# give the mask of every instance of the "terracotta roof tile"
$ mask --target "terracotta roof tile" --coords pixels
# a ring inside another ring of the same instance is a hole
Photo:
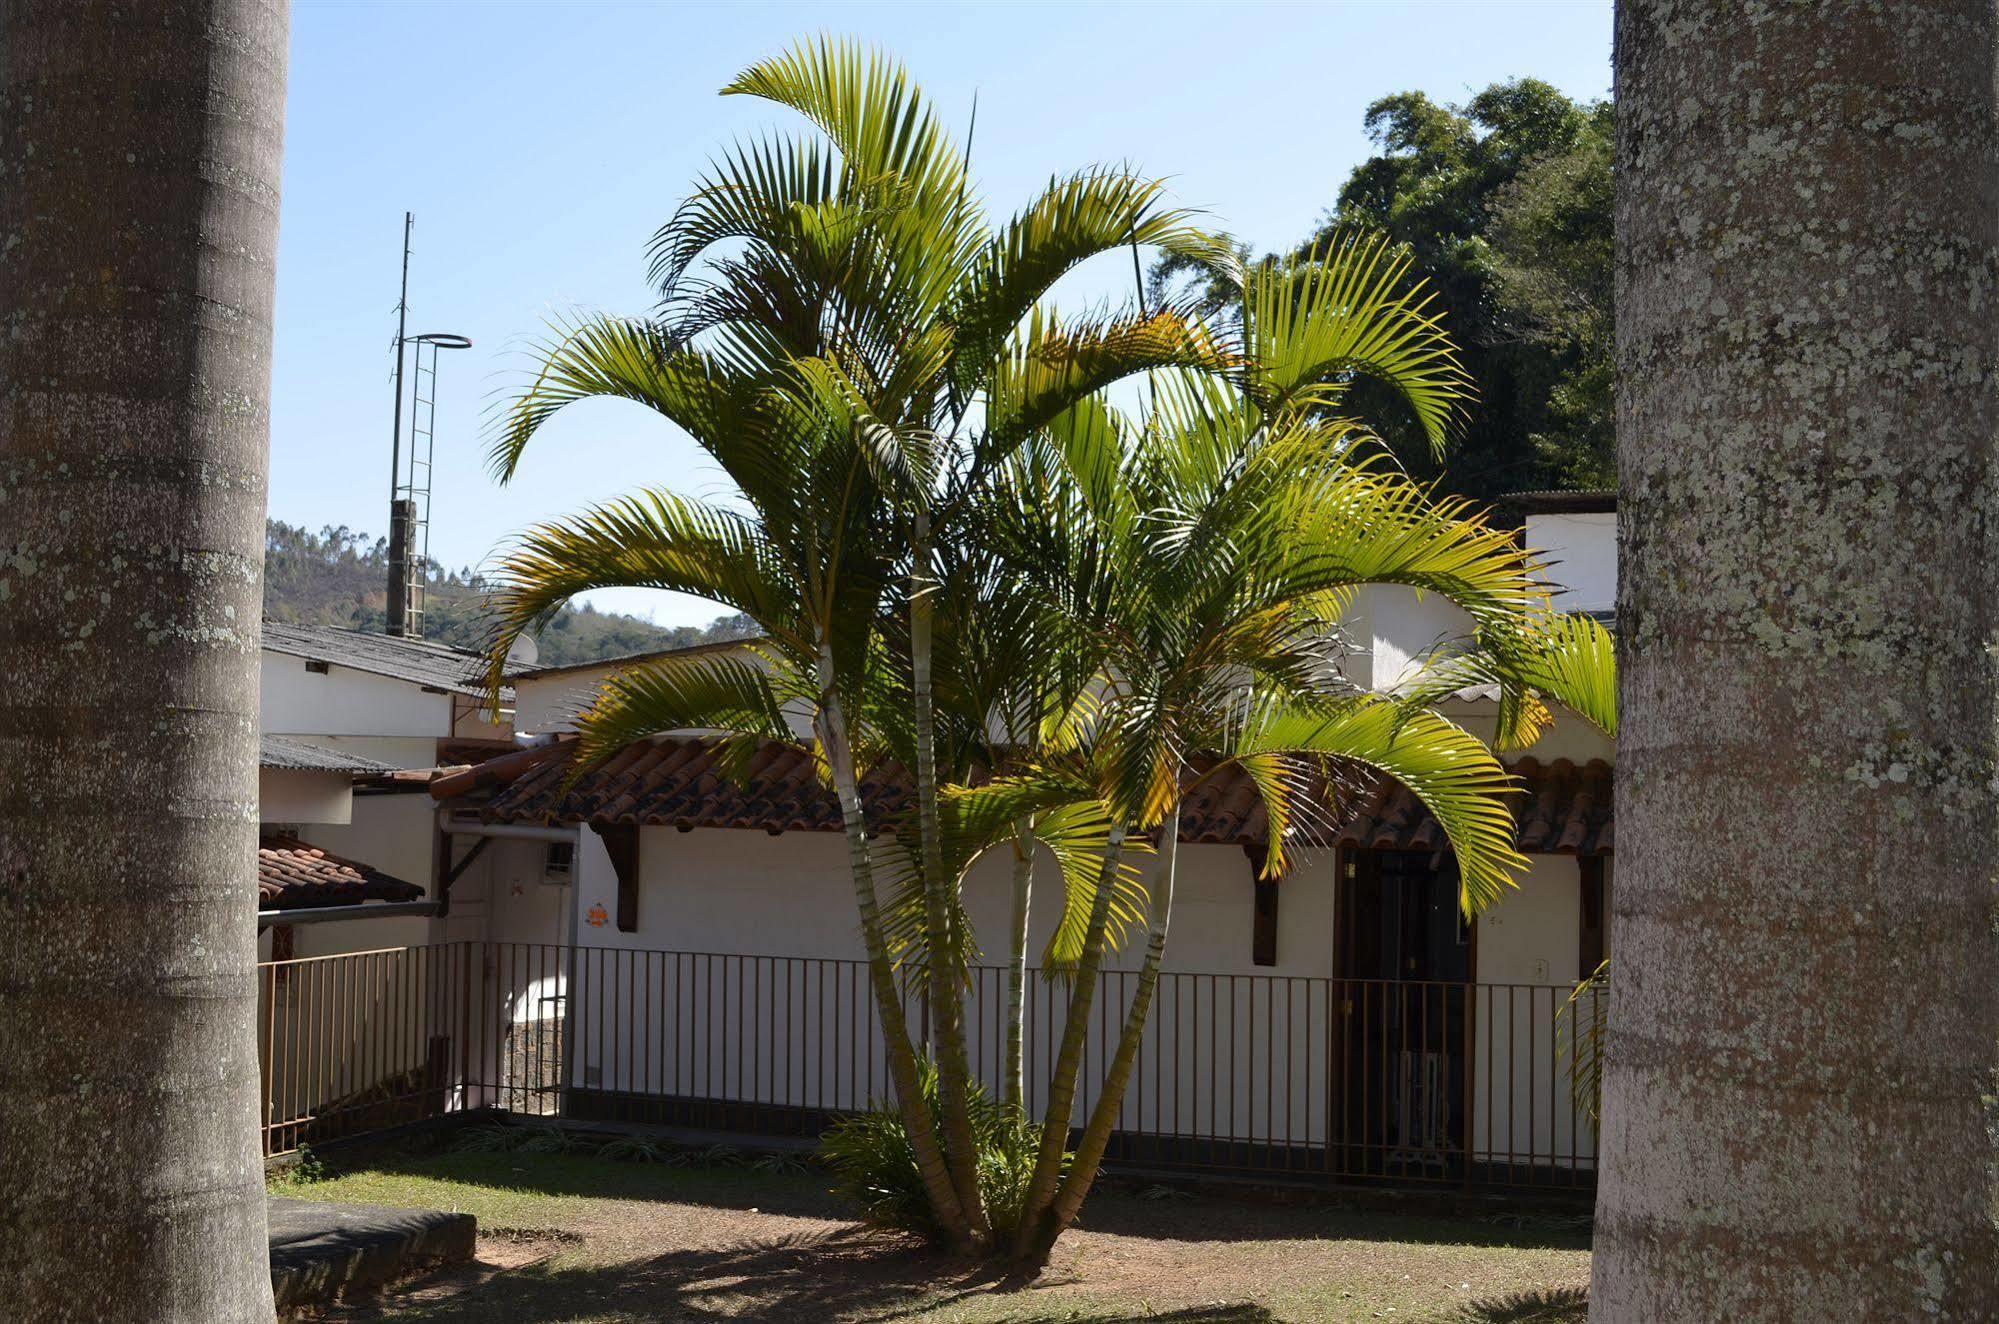
[[[368,900],[410,901],[422,898],[423,888],[369,866],[337,857],[292,836],[270,835],[260,838],[258,856],[260,909],[285,909],[350,904]]]
[[[632,745],[563,792],[568,742],[528,749],[436,781],[430,792],[441,801],[492,792],[478,810],[487,821],[585,822],[783,831],[836,831],[842,827],[837,800],[818,780],[810,756],[794,747],[772,744],[755,752],[740,783],[723,774],[718,763],[720,741],[695,737],[668,737]],[[1524,785],[1517,811],[1519,848],[1529,853],[1610,854],[1613,846],[1609,764],[1595,760],[1580,768],[1566,759],[1545,765],[1530,757],[1510,766]],[[1300,822],[1295,828],[1308,840],[1379,849],[1440,850],[1446,845],[1441,826],[1406,787],[1380,780],[1340,797],[1350,810],[1335,823],[1331,804],[1322,823]],[[1184,842],[1260,845],[1268,838],[1268,818],[1249,778],[1232,771],[1196,785],[1183,804],[1181,838]],[[899,764],[871,771],[862,781],[862,797],[878,821],[898,814],[914,797],[910,780]]]
[[[1508,768],[1522,782],[1522,794],[1515,806],[1518,848],[1527,853],[1610,855],[1614,849],[1611,764],[1595,759],[1580,767],[1566,758],[1544,764],[1533,758],[1522,758]],[[1441,826],[1407,789],[1393,782],[1381,784],[1337,835],[1336,844],[1381,849],[1436,850],[1445,844]]]

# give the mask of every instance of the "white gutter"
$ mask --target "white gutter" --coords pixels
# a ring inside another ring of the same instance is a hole
[[[576,844],[580,842],[580,828],[576,826],[561,827],[520,824],[494,824],[457,816],[448,806],[440,806],[437,815],[440,829],[449,835],[542,841]]]
[[[414,902],[358,903],[317,907],[260,910],[257,914],[260,931],[272,926],[290,926],[326,922],[355,921],[383,917],[432,915],[439,905],[434,899]]]

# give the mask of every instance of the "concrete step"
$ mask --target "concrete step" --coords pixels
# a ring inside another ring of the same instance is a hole
[[[364,1292],[443,1264],[468,1261],[474,1256],[477,1222],[471,1214],[273,1197],[269,1202],[271,1272],[276,1302],[280,1309],[329,1303],[351,1293]]]

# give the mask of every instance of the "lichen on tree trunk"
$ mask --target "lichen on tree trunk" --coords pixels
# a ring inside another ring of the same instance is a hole
[[[1995,133],[1995,18],[1991,4],[1691,4],[1625,0],[1617,20],[1621,714],[1613,984],[1591,1317],[1611,1321],[1999,1319],[1999,699],[1999,595],[1994,554],[1999,138]]]
[[[0,9],[0,311],[0,864],[0,1318],[227,1323],[272,1318],[258,1121],[255,953],[259,629],[272,319],[287,26],[283,3],[235,0],[138,5],[16,0]]]

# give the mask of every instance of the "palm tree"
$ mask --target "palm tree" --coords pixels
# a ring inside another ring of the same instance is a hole
[[[0,672],[0,747],[7,749],[0,796],[0,1086],[0,1316],[23,1320],[270,1321],[273,1311],[258,1125],[254,853],[257,774],[257,650],[287,18],[283,4],[215,0],[135,11],[106,4],[8,6],[0,25],[7,60],[0,135],[8,183],[0,198],[8,249],[0,265],[10,333],[0,339]]]
[[[1510,711],[1525,712],[1525,661],[1541,656],[1526,625],[1541,594],[1511,533],[1476,519],[1464,504],[1437,500],[1380,461],[1365,458],[1372,434],[1336,412],[1348,385],[1364,374],[1397,391],[1440,440],[1462,388],[1449,342],[1426,312],[1422,290],[1404,285],[1405,259],[1377,243],[1351,239],[1316,259],[1305,273],[1280,272],[1253,283],[1243,304],[1250,334],[1242,397],[1212,379],[1166,378],[1134,445],[1118,444],[1124,428],[1102,407],[1060,435],[1087,498],[1089,562],[1116,585],[1097,599],[1108,638],[1087,732],[1122,829],[1157,830],[1163,859],[1147,897],[1147,946],[1118,1046],[1066,1177],[1058,1178],[1107,928],[1095,916],[1072,982],[1070,1014],[1050,1093],[1040,1161],[1013,1251],[1032,1266],[1078,1212],[1114,1126],[1156,986],[1171,914],[1179,802],[1189,788],[1184,770],[1205,758],[1204,777],[1239,767],[1261,791],[1272,823],[1269,870],[1285,868],[1284,824],[1319,811],[1327,794],[1363,771],[1399,778],[1435,811],[1457,853],[1468,912],[1498,897],[1516,865],[1503,769],[1477,739],[1415,701],[1352,692],[1336,666],[1339,617],[1362,585],[1393,582],[1440,593],[1463,606],[1495,646],[1452,653],[1450,668],[1504,671]],[[1037,528],[1020,548],[1061,546],[1062,536]],[[1070,576],[1073,556],[1050,580]]]
[[[835,782],[852,773],[850,720],[867,698],[835,677],[860,682],[882,625],[875,607],[888,574],[909,585],[904,600],[912,762],[918,785],[916,832],[927,951],[955,951],[951,876],[943,858],[934,690],[934,555],[954,475],[982,470],[1090,392],[1146,368],[1224,363],[1198,323],[1170,309],[1139,317],[1060,318],[1042,302],[1051,285],[1082,259],[1128,243],[1207,252],[1185,213],[1162,206],[1162,185],[1124,170],[1099,169],[1060,179],[1002,227],[990,229],[969,187],[965,158],[898,64],[825,38],[753,66],[723,90],[768,99],[805,117],[815,136],[763,139],[728,151],[653,241],[653,272],[664,297],[663,315],[652,323],[593,318],[546,348],[544,371],[506,413],[496,453],[504,474],[552,410],[588,394],[621,395],[663,411],[715,454],[757,513],[745,535],[763,562],[796,557],[787,543],[825,520],[852,536],[816,538],[813,570],[790,566],[793,589],[771,604],[717,597],[767,626],[788,678],[819,715],[822,746]],[[658,495],[534,534],[510,566],[500,647],[576,592],[608,583],[651,583],[716,596],[677,564],[669,575],[659,563],[681,530],[654,515],[678,500]],[[926,1173],[946,1227],[969,1242],[982,1234],[957,973],[941,960],[926,968],[946,1140],[939,1155],[915,1089],[914,1053],[900,1024],[887,1034],[898,1096]],[[865,807],[844,794],[865,942],[880,990],[893,978],[868,871]],[[788,468],[809,458],[829,477],[792,492]],[[679,400],[674,374],[702,380],[700,408]],[[756,416],[760,439],[720,435]],[[846,558],[869,560],[852,593]],[[727,523],[726,511],[701,510],[705,524]],[[627,537],[657,556],[619,551]],[[623,712],[607,729],[644,725]],[[893,564],[875,549],[903,548]],[[685,716],[670,702],[656,717]]]
[[[1622,736],[1617,772],[1619,851],[1591,1313],[1602,1321],[1999,1319],[1999,962],[1995,694],[1991,548],[1994,318],[1995,9],[1984,2],[1873,10],[1853,5],[1700,9],[1644,1],[1619,6],[1616,52]]]

